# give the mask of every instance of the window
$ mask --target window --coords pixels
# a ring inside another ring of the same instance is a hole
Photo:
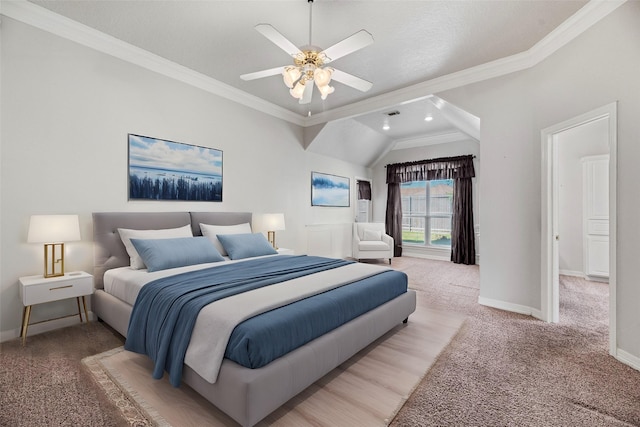
[[[417,181],[400,184],[403,216],[402,223],[402,234],[403,244],[411,244],[444,247],[451,247],[451,230],[453,206],[453,180],[435,180],[431,181]]]

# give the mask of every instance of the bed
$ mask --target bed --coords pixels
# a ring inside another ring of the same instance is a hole
[[[181,380],[244,427],[254,425],[283,404],[394,327],[406,320],[416,307],[416,293],[408,288],[405,292],[299,347],[256,369],[248,368],[225,357],[221,362],[213,383],[186,362],[182,367]],[[102,212],[93,214],[94,242],[94,277],[96,290],[92,298],[92,309],[96,316],[126,337],[133,308],[130,298],[108,293],[104,288],[104,277],[130,264],[130,258],[118,232],[119,228],[142,230],[173,229],[190,225],[193,236],[202,236],[200,224],[227,226],[251,223],[251,213],[243,212],[160,212],[151,213],[137,212]],[[309,281],[316,279],[323,273],[318,273],[309,276]],[[193,340],[200,339],[194,330]],[[382,268],[374,266],[362,267],[357,268]],[[272,255],[273,259],[286,255]],[[304,277],[294,280],[308,280]]]

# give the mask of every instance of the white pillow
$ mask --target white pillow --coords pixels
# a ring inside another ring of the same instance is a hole
[[[381,231],[365,229],[363,235],[363,240],[366,241],[381,241],[382,239],[382,233]]]
[[[130,265],[132,269],[144,269],[146,266],[131,241],[132,238],[137,239],[160,239],[184,237],[193,237],[192,231],[190,225],[186,225],[182,227],[169,229],[149,230],[142,230],[118,228],[119,235],[130,257]]]
[[[235,234],[243,234],[252,233],[250,222],[236,225],[225,226],[200,223],[200,228],[203,235],[209,239],[223,256],[228,256],[228,254],[218,239],[216,235]]]

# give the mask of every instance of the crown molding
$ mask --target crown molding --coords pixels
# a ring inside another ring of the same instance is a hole
[[[539,63],[626,2],[628,0],[591,0],[573,15],[527,51],[443,76],[335,109],[316,114],[311,117],[305,117],[185,67],[98,31],[25,0],[1,0],[0,5],[0,14],[134,64],[275,117],[305,127],[312,126],[335,120],[348,118],[425,98],[436,93],[527,69]]]
[[[626,2],[628,0],[590,0],[589,2],[526,52],[531,56],[531,66],[537,64],[580,35]]]
[[[221,97],[281,119],[301,126],[305,125],[304,117],[200,73],[125,42],[37,5],[24,0],[1,0],[0,5],[0,14],[112,56],[147,69]]]
[[[573,15],[528,50],[523,52],[413,85],[342,107],[319,113],[306,120],[306,126],[339,119],[355,117],[362,114],[380,110],[405,103],[417,101],[439,92],[498,77],[530,68],[534,66],[554,53],[626,2],[628,0],[591,0]]]

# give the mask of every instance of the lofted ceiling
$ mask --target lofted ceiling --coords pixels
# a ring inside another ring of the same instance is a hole
[[[450,135],[478,138],[479,121],[432,95],[435,89],[447,89],[441,84],[425,86],[425,82],[441,82],[452,76],[456,76],[532,51],[557,28],[577,18],[588,3],[584,0],[544,0],[376,1],[316,0],[312,5],[312,44],[325,49],[362,29],[372,34],[375,43],[332,62],[330,66],[373,82],[372,88],[364,93],[334,81],[335,92],[322,101],[316,89],[311,104],[301,105],[292,98],[279,75],[248,81],[240,79],[241,74],[292,64],[291,57],[253,28],[259,23],[269,23],[298,47],[309,44],[309,3],[305,0],[253,1],[182,0],[110,1],[28,0],[34,4],[180,65],[222,84],[232,99],[235,95],[245,104],[311,129],[305,146],[312,151],[331,155],[369,167],[388,150],[434,139],[445,141]],[[390,130],[381,129],[385,120],[389,122]],[[423,120],[428,113],[434,117],[429,123]],[[362,147],[371,151],[363,160]]]

